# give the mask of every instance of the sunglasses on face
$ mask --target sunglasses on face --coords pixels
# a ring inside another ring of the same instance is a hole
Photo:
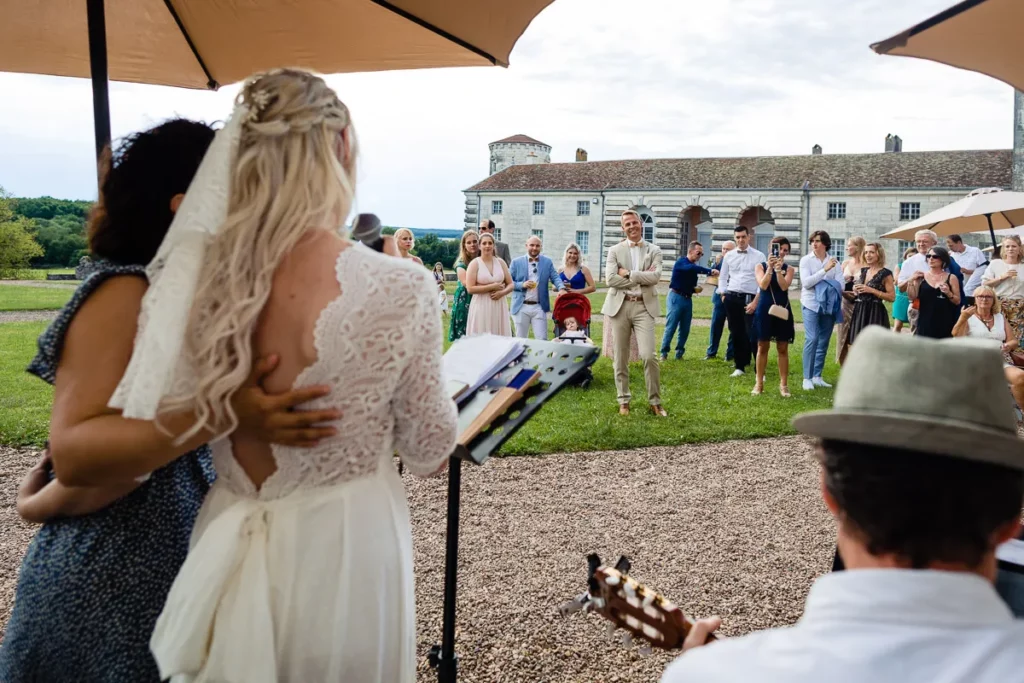
[[[928,259],[939,259],[941,260],[939,256],[935,254],[927,254],[926,257]]]
[[[973,298],[978,299],[993,299],[995,298],[991,295],[977,295]]]

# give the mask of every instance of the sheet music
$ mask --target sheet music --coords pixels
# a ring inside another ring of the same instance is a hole
[[[522,342],[515,338],[493,335],[479,335],[458,339],[444,355],[444,375],[450,391],[450,395],[459,395],[458,401],[468,397],[484,383],[522,354],[525,348]]]
[[[1024,541],[1015,539],[1003,544],[997,548],[997,558],[1002,561],[1024,567]]]

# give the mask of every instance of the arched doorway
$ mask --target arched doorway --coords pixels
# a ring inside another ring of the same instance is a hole
[[[751,242],[755,248],[763,253],[768,254],[770,242],[774,236],[775,222],[770,210],[761,206],[751,206],[741,211],[737,224],[748,228],[752,231]]]
[[[700,241],[704,248],[704,254],[711,255],[713,225],[711,217],[707,209],[699,205],[691,205],[678,214],[680,226],[677,247],[677,252],[680,256],[685,255],[690,241]]]

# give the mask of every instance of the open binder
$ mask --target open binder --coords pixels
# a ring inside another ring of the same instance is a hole
[[[531,368],[540,372],[540,378],[523,393],[522,397],[464,446],[457,446],[449,461],[448,503],[442,643],[432,647],[429,656],[430,664],[438,669],[438,683],[455,683],[457,674],[457,657],[454,651],[458,554],[459,501],[461,489],[461,462],[468,459],[478,465],[483,463],[539,410],[546,402],[597,360],[599,351],[596,347],[521,339],[524,349],[520,356],[497,372],[470,395],[459,397],[459,429],[460,435],[485,410],[496,394],[524,369]]]

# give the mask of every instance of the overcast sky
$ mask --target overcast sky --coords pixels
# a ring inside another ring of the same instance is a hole
[[[987,77],[927,62],[876,55],[867,47],[953,4],[951,0],[556,0],[528,29],[512,53],[510,69],[474,68],[332,76],[329,81],[352,111],[362,150],[357,210],[376,212],[386,224],[428,228],[461,228],[464,189],[487,176],[489,142],[520,132],[553,146],[552,161],[572,161],[576,147],[587,149],[590,160],[659,157],[804,154],[820,143],[826,153],[879,152],[887,132],[902,136],[905,151],[1012,147],[1012,88]],[[0,184],[16,195],[95,199],[91,99],[89,81],[0,73]],[[110,90],[114,138],[177,115],[213,121],[226,119],[237,84],[215,93],[113,83]]]

